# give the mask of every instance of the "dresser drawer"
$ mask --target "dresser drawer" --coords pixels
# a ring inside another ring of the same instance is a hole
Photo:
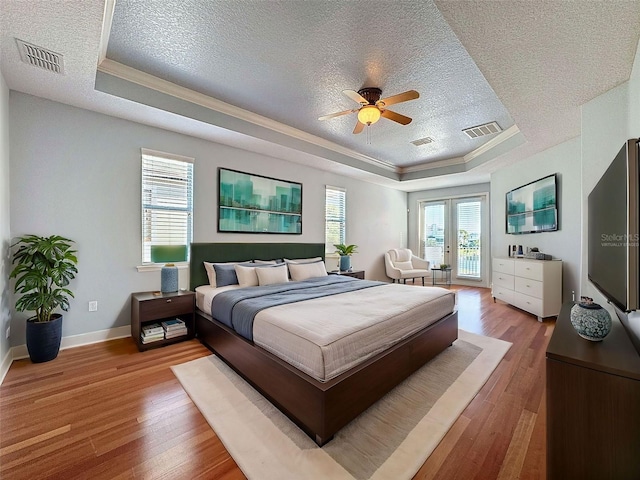
[[[521,293],[515,292],[512,296],[511,304],[535,315],[541,317],[543,316],[543,304],[542,299],[523,294]]]
[[[504,273],[494,271],[492,280],[494,286],[499,286],[504,287],[511,290],[514,290],[514,276]]]
[[[530,279],[541,281],[543,280],[543,263],[539,262],[527,261],[515,261],[515,275],[519,277],[524,277]]]
[[[496,272],[507,273],[505,274],[514,275],[514,260],[510,259],[494,258],[492,263],[493,271]]]
[[[543,297],[543,283],[539,281],[521,277],[515,277],[515,291],[521,293],[537,298],[542,299]]]
[[[194,311],[194,295],[177,295],[170,298],[161,298],[140,302],[139,308],[141,321],[145,321],[149,319],[155,319],[182,315],[186,313],[190,313]]]
[[[492,291],[492,296],[497,299],[499,299],[507,303],[512,303],[513,290],[510,290],[503,287],[494,285]]]

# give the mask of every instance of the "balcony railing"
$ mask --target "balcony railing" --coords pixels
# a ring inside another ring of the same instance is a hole
[[[465,247],[459,246],[458,251],[457,274],[460,276],[473,277],[480,278],[480,268],[481,264],[480,251],[480,247]]]

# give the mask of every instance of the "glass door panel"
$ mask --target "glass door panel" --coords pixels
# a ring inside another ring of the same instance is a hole
[[[447,262],[449,250],[447,221],[449,206],[449,201],[439,201],[435,202],[421,202],[421,240],[420,245],[421,249],[420,256],[430,262],[431,266],[435,267]]]
[[[455,252],[457,276],[476,279],[481,279],[481,262],[482,232],[481,228],[482,222],[482,203],[480,199],[461,199],[454,201],[456,214],[456,227],[457,247]]]

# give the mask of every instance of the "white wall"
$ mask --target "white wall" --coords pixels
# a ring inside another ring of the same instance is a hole
[[[367,278],[385,280],[382,253],[397,245],[398,234],[407,230],[406,216],[396,214],[406,211],[406,193],[253,153],[80,109],[11,91],[11,234],[16,237],[27,233],[64,235],[78,242],[79,273],[71,286],[76,295],[64,320],[63,335],[68,336],[130,324],[130,293],[138,291],[156,290],[159,286],[159,272],[139,273],[135,267],[141,263],[140,147],[187,156],[195,158],[194,209],[194,242],[324,242],[324,201],[326,184],[347,188],[347,242],[359,245],[359,253],[352,258],[354,268],[365,269]],[[303,183],[303,234],[298,236],[282,235],[222,234],[216,232],[217,170],[220,166]],[[14,317],[12,328],[12,345],[24,344],[24,315]],[[92,300],[98,300],[98,311],[89,313],[87,303]],[[182,271],[180,287],[188,287],[187,273]]]
[[[599,96],[582,106],[582,173],[583,177],[582,194],[583,211],[582,220],[582,294],[591,297],[598,303],[605,306],[606,300],[587,279],[587,270],[588,248],[587,242],[588,224],[588,217],[587,200],[589,194],[609,166],[624,143],[628,140],[629,88],[629,83],[625,83]]]
[[[572,290],[578,298],[580,275],[581,193],[580,138],[575,138],[532,156],[509,167],[501,169],[491,175],[492,247],[492,257],[505,257],[508,252],[508,246],[514,244],[525,247],[538,247],[540,251],[552,255],[563,260],[563,301],[572,300]],[[505,224],[506,207],[505,196],[508,191],[554,173],[558,173],[559,231],[546,232],[519,235],[507,234]]]
[[[582,257],[583,269],[582,276],[583,294],[594,298],[596,302],[606,307],[615,319],[615,310],[607,304],[606,300],[588,280],[587,273],[588,246],[586,240],[588,225],[587,199],[590,192],[611,163],[622,146],[628,139],[640,137],[640,48],[636,53],[635,61],[630,80],[583,105],[582,112],[582,124],[583,138],[582,142],[583,198],[584,203],[582,233],[585,240],[582,246]],[[636,317],[628,323],[640,339],[640,318]]]
[[[6,330],[10,323],[11,297],[8,278],[11,268],[10,247],[10,183],[9,178],[10,170],[9,127],[9,90],[0,71],[0,240],[1,244],[0,257],[0,358],[0,382],[3,376],[5,364],[9,361],[9,341],[6,337]]]

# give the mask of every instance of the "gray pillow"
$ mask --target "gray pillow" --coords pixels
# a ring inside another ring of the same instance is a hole
[[[235,269],[236,264],[220,263],[214,263],[213,265],[216,275],[216,287],[219,287],[239,284]],[[251,266],[252,264],[250,262],[237,264],[244,266]]]

